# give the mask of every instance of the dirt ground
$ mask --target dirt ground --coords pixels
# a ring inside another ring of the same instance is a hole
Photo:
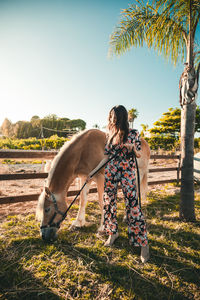
[[[28,194],[36,194],[41,192],[43,188],[44,184],[44,179],[31,179],[29,180],[20,180],[4,181],[0,181],[0,197]],[[0,205],[0,221],[4,219],[6,216],[11,215],[22,214],[35,213],[37,201],[32,201],[28,202],[9,204],[4,204]],[[44,165],[40,164],[4,164],[0,163],[0,174],[21,173],[44,172]],[[148,173],[148,181],[162,180],[167,179],[173,179],[177,177],[176,171],[169,171],[171,172]],[[149,167],[150,169],[154,168],[169,167],[173,167],[177,166],[177,161],[173,160],[163,161],[158,162],[152,161]],[[72,185],[71,184],[70,190],[79,190],[81,187],[78,177]],[[172,185],[168,187],[168,193],[170,194],[177,193],[180,189]],[[150,185],[148,190],[155,190],[162,189],[164,185]],[[90,201],[97,200],[97,194],[89,194],[88,199]],[[73,200],[73,197],[68,199],[69,203]]]

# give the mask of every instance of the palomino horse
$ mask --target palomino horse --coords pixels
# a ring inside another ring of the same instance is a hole
[[[54,240],[67,207],[65,200],[66,194],[70,185],[76,177],[81,177],[82,184],[86,179],[90,171],[93,170],[104,157],[104,149],[106,141],[106,136],[104,132],[96,129],[91,129],[77,135],[69,142],[65,143],[65,144],[54,159],[47,179],[46,186],[38,199],[38,203],[36,213],[37,219],[41,221],[41,235],[44,240]],[[141,194],[142,198],[145,197],[147,190],[147,183],[148,163],[150,156],[150,150],[147,142],[143,138],[141,141],[141,157],[138,162],[140,172]],[[73,222],[73,226],[82,227],[85,223],[85,209],[87,201],[87,192],[89,188],[89,184],[88,183],[81,193],[79,209],[76,220]],[[100,232],[103,228],[103,202],[104,180],[104,169],[101,169],[93,178],[97,185],[100,209],[101,209],[101,221],[99,229]]]

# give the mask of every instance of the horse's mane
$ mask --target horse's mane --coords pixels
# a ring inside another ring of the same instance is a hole
[[[79,141],[84,135],[88,133],[89,130],[85,130],[73,135],[73,136],[70,140],[70,141],[65,142],[65,143],[60,149],[58,153],[54,158],[51,164],[51,169],[50,169],[48,177],[46,181],[46,185],[49,186],[50,183],[56,167],[62,156],[67,150],[69,148]]]
[[[51,168],[47,180],[46,178],[45,186],[49,187],[51,180],[57,165],[62,157],[63,154],[69,149],[69,151],[73,151],[73,149],[70,149],[72,147],[82,139],[90,130],[84,130],[79,133],[75,134],[70,140],[70,141],[65,142],[65,143],[61,148],[58,153],[54,158],[51,164]],[[41,220],[42,216],[42,212],[44,207],[45,195],[45,190],[43,190],[39,197],[36,212],[36,216],[38,220]],[[59,201],[59,198],[56,199]],[[92,129],[93,131],[96,129]]]

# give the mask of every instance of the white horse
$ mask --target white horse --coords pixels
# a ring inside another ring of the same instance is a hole
[[[70,185],[76,177],[80,177],[83,184],[91,170],[93,170],[104,157],[104,151],[106,140],[106,136],[104,132],[96,129],[90,129],[92,130],[87,130],[77,135],[64,145],[54,159],[46,182],[46,186],[38,199],[38,203],[36,213],[37,218],[41,223],[41,235],[44,240],[54,240],[56,237],[58,228],[64,217],[64,214],[67,208],[65,197]],[[147,142],[143,139],[141,141],[141,157],[138,162],[140,173],[141,194],[142,199],[146,196],[147,188],[147,182],[148,164],[150,156],[150,149]],[[85,209],[87,201],[87,194],[89,187],[88,183],[81,193],[80,198],[79,210],[76,219],[73,223],[72,226],[80,227],[85,225]],[[98,230],[102,232],[103,226],[103,203],[104,181],[104,169],[101,169],[93,178],[97,185],[98,195],[101,212],[101,222]]]

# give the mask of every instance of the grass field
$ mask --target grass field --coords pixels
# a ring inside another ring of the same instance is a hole
[[[123,223],[124,207],[123,199],[119,199],[118,208],[118,215],[120,236],[112,248],[107,248],[103,246],[105,239],[97,239],[96,234],[100,216],[100,212],[97,202],[89,202],[87,208],[87,226],[79,230],[70,231],[69,227],[77,212],[78,206],[74,205],[71,210],[59,233],[58,240],[52,244],[47,244],[42,241],[39,234],[39,225],[35,220],[34,215],[8,217],[0,226],[0,299],[139,299],[182,299],[200,299],[200,196],[196,196],[196,209],[197,223],[182,223],[178,218],[179,194],[168,196],[166,188],[161,191],[151,192],[148,196],[148,200],[142,209],[147,218],[151,256],[149,262],[144,265],[140,262],[138,249],[132,249],[128,242],[126,224]]]

